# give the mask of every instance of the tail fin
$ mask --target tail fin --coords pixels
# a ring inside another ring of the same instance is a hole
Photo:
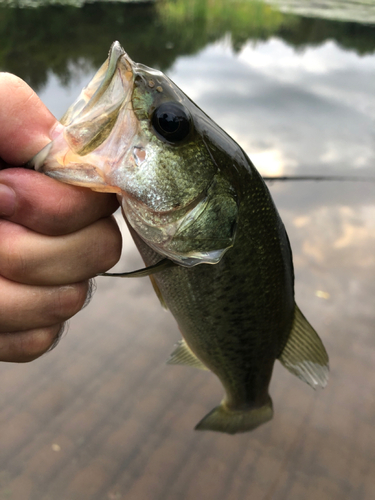
[[[209,430],[231,434],[250,431],[272,419],[273,413],[272,401],[270,397],[268,402],[262,407],[245,410],[232,410],[228,408],[224,402],[217,406],[200,421],[195,428],[197,430]]]

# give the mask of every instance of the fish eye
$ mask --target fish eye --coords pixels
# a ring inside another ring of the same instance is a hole
[[[178,142],[184,139],[188,134],[190,130],[190,118],[188,113],[184,106],[176,102],[165,102],[155,109],[152,118],[152,124],[158,135],[170,142]]]

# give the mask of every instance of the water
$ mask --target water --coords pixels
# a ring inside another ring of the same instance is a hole
[[[91,305],[71,321],[70,332],[55,351],[29,365],[0,365],[2,388],[0,392],[0,499],[32,500],[175,499],[223,499],[373,499],[375,490],[375,377],[374,372],[375,346],[374,277],[375,269],[375,217],[374,184],[367,182],[290,182],[269,185],[290,237],[295,261],[297,302],[320,334],[330,354],[331,380],[325,391],[314,392],[277,365],[271,386],[276,415],[272,422],[250,434],[235,437],[193,432],[192,427],[221,399],[221,389],[213,376],[190,369],[163,365],[179,335],[173,319],[161,309],[147,280],[98,280],[98,289]],[[286,14],[265,3],[217,1],[198,2],[116,3],[84,4],[81,8],[59,5],[28,9],[0,7],[0,70],[12,71],[28,81],[55,115],[60,117],[106,56],[112,40],[118,39],[134,60],[162,69],[200,106],[240,143],[263,175],[338,175],[375,178],[374,120],[375,116],[375,33],[372,2],[350,3],[352,22],[345,22],[336,2],[327,0],[324,12],[308,2],[279,2]],[[140,259],[124,230],[125,250],[117,269],[130,270],[140,266]],[[304,18],[292,12],[303,9]]]

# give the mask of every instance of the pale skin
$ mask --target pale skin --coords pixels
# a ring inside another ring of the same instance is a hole
[[[54,344],[65,321],[77,313],[85,303],[90,279],[98,273],[107,271],[118,261],[121,253],[121,235],[111,214],[118,208],[115,195],[96,193],[90,190],[62,184],[40,173],[19,168],[2,169],[6,166],[20,166],[31,158],[50,141],[49,132],[58,122],[28,85],[16,76],[0,72],[0,361],[15,362],[27,362],[41,356]]]

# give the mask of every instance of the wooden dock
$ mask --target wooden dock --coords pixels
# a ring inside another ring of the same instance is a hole
[[[130,280],[98,278],[98,289],[90,305],[71,322],[69,331],[56,349],[39,360],[25,365],[0,364],[0,500],[367,500],[375,499],[375,334],[373,301],[375,289],[373,276],[366,276],[374,267],[365,267],[362,275],[358,277],[358,265],[343,279],[339,269],[333,267],[328,275],[324,268],[307,266],[298,250],[297,242],[296,262],[297,284],[300,306],[319,332],[330,354],[331,376],[327,389],[314,391],[277,364],[270,388],[275,410],[274,419],[254,432],[233,436],[193,431],[194,425],[222,399],[221,386],[212,374],[186,367],[166,366],[165,362],[179,337],[175,323],[170,314],[162,310],[147,278]],[[130,270],[140,266],[135,251],[127,244],[120,268]],[[331,297],[328,301],[316,295],[315,290],[330,289]],[[359,293],[361,278],[368,288]]]

